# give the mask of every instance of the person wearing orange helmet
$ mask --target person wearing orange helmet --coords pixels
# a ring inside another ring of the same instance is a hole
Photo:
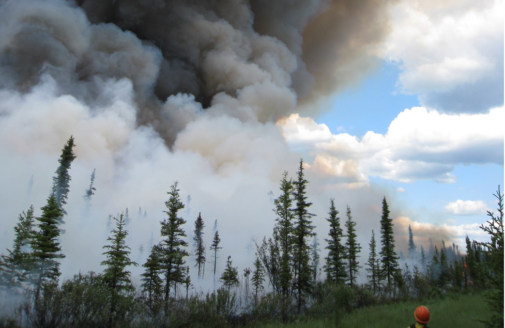
[[[414,313],[414,316],[417,322],[409,327],[407,328],[428,328],[427,324],[430,320],[430,314],[428,308],[424,306],[420,306],[418,307],[417,307]]]

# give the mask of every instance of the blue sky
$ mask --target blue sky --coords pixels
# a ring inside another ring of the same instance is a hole
[[[333,134],[344,132],[360,137],[370,130],[385,135],[392,120],[405,109],[421,105],[417,95],[402,93],[398,86],[398,79],[401,71],[396,64],[386,61],[382,61],[377,68],[356,85],[332,97],[332,108],[314,120],[318,123],[326,124]],[[410,183],[403,183],[371,176],[371,182],[380,185],[397,188],[402,188],[406,191],[398,194],[399,199],[407,204],[411,211],[423,210],[427,215],[422,218],[424,222],[435,223],[440,223],[440,216],[428,214],[444,212],[444,206],[457,199],[468,200],[480,199],[486,202],[493,211],[495,207],[495,199],[492,194],[496,191],[497,186],[501,185],[503,190],[504,173],[503,166],[492,164],[478,165],[456,165],[453,172],[457,178],[455,183],[447,184],[429,180],[423,180]],[[477,223],[484,223],[488,217],[484,215],[469,215],[459,216],[449,213],[444,213],[443,217],[454,219],[463,224]]]
[[[404,226],[411,224],[420,231],[433,231],[443,228],[453,232],[453,237],[461,242],[465,235],[480,240],[487,238],[477,226],[487,221],[486,210],[496,211],[496,201],[493,195],[499,185],[504,184],[503,73],[503,1],[495,0],[479,4],[449,1],[437,4],[402,1],[391,10],[392,24],[391,33],[380,47],[369,51],[375,55],[375,69],[358,83],[342,89],[329,98],[329,107],[318,116],[293,115],[282,124],[286,138],[293,148],[310,155],[312,169],[335,180],[341,187],[350,189],[374,186],[393,191],[395,200],[404,217],[397,222]]]

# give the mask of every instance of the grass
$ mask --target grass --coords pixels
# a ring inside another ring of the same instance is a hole
[[[476,320],[486,318],[490,315],[490,311],[484,297],[480,294],[449,294],[444,299],[428,300],[420,303],[416,301],[409,301],[401,304],[381,305],[360,309],[348,314],[342,316],[337,325],[333,319],[326,319],[314,320],[306,322],[297,322],[285,325],[279,323],[275,324],[269,324],[260,326],[266,328],[324,328],[328,327],[349,328],[353,327],[382,328],[388,328],[393,327],[404,328],[409,326],[416,321],[413,316],[416,307],[420,305],[426,305],[430,311],[431,319],[429,325],[430,328],[448,327],[467,328],[475,328],[484,327],[484,325]]]

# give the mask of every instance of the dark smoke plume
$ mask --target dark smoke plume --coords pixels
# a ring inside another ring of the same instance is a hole
[[[178,94],[191,94],[201,110],[213,107],[220,111],[244,121],[272,122],[294,111],[298,101],[310,101],[333,92],[340,86],[354,80],[370,67],[366,49],[382,41],[387,31],[386,9],[393,0],[366,0],[362,1],[340,0],[268,0],[79,0],[75,2],[60,0],[2,0],[0,4],[0,88],[28,91],[40,82],[42,76],[49,75],[56,81],[61,94],[70,94],[92,106],[99,107],[109,100],[101,93],[106,80],[126,78],[132,82],[135,101],[138,106],[137,125],[151,125],[171,146],[179,133],[191,119],[191,115],[165,102],[171,96]]]

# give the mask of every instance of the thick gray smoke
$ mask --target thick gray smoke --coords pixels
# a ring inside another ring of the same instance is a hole
[[[208,247],[212,237],[211,226],[217,219],[223,244],[222,262],[229,254],[240,269],[250,266],[254,256],[253,239],[271,235],[275,217],[268,192],[278,195],[278,184],[284,169],[294,178],[300,156],[289,148],[275,122],[283,117],[300,110],[299,104],[303,101],[305,110],[317,111],[316,106],[306,106],[366,73],[372,62],[367,55],[368,49],[380,42],[387,32],[386,9],[391,1],[311,0],[141,0],[88,0],[73,2],[61,0],[0,0],[0,207],[2,223],[1,250],[11,246],[17,215],[33,203],[37,216],[49,193],[60,150],[71,134],[75,137],[77,158],[69,172],[72,177],[62,246],[67,258],[62,261],[63,279],[79,271],[101,271],[100,258],[109,231],[108,217],[129,209],[132,219],[128,227],[133,260],[143,263],[148,254],[148,245],[160,241],[159,230],[169,186],[178,180],[183,201],[190,194],[192,211],[181,213],[188,222],[185,228],[189,241],[197,213],[201,212],[207,226],[204,237]],[[395,193],[371,187],[349,190],[341,186],[362,181],[352,175],[341,177],[321,175],[317,165],[308,165],[307,172],[312,211],[318,215],[314,222],[320,240],[326,239],[329,198],[335,198],[339,210],[344,214],[347,203],[354,210],[362,246],[368,245],[372,227],[378,232],[382,196]],[[84,202],[82,197],[89,186],[89,176],[96,167],[96,179],[89,217],[83,215]],[[133,215],[140,206],[148,215]],[[132,269],[137,280],[142,270]],[[28,180],[31,194],[26,194]]]
[[[257,120],[264,123],[274,121],[294,111],[298,99],[312,99],[316,96],[331,94],[338,87],[355,79],[370,66],[365,49],[380,42],[387,31],[386,10],[389,1],[361,1],[339,0],[288,1],[240,0],[213,1],[203,0],[147,1],[81,0],[76,3],[62,0],[38,1],[1,1],[0,17],[2,34],[0,42],[0,88],[11,88],[27,92],[40,82],[41,76],[48,74],[56,80],[59,94],[70,94],[92,106],[108,101],[100,97],[103,80],[127,78],[133,83],[134,99],[138,105],[137,125],[150,124],[162,135],[169,146],[174,142],[177,134],[186,125],[188,117],[180,117],[176,109],[163,105],[169,96],[182,93],[192,95],[203,108],[222,107],[228,114],[244,120]],[[249,107],[247,113],[237,107]]]

